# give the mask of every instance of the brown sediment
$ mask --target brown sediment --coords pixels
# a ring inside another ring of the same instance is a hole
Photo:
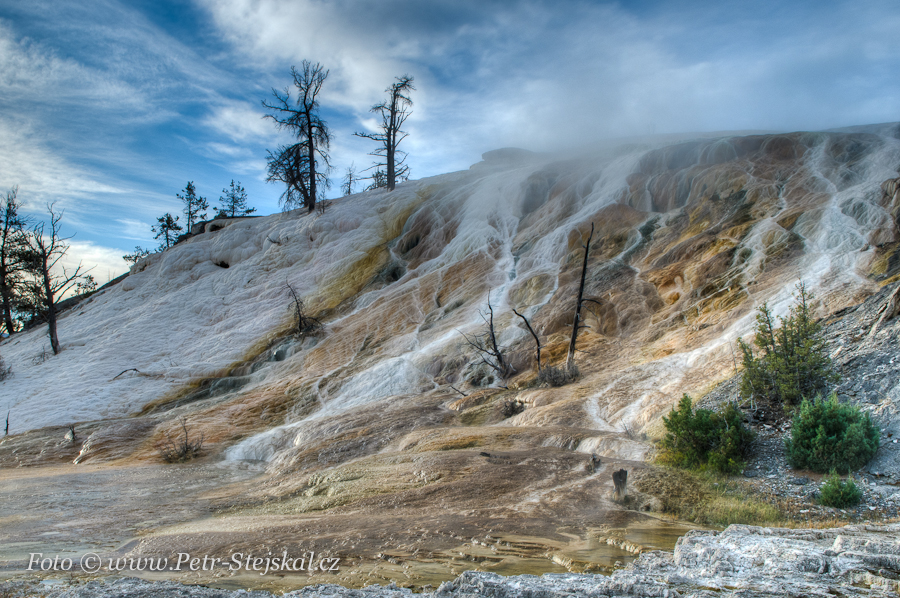
[[[105,497],[81,504],[64,487],[98,483],[126,498],[111,513],[133,513],[145,523],[101,531],[110,521],[82,515],[80,539],[98,533],[106,548],[132,553],[315,551],[345,559],[347,571],[326,580],[355,585],[401,579],[418,586],[450,578],[467,568],[514,572],[602,570],[633,553],[638,544],[668,548],[667,542],[642,542],[635,531],[669,528],[644,512],[609,501],[612,468],[640,469],[660,428],[660,418],[683,393],[701,394],[736,370],[731,327],[780,290],[795,283],[810,249],[803,236],[833,198],[803,161],[816,137],[797,134],[692,142],[648,152],[619,193],[619,201],[585,217],[562,236],[558,262],[513,281],[505,298],[490,294],[492,304],[526,310],[541,339],[543,365],[561,366],[566,355],[584,242],[593,221],[597,239],[588,261],[584,329],[576,348],[580,378],[559,388],[535,388],[534,346],[529,336],[509,334],[506,351],[517,374],[503,381],[470,354],[458,329],[470,330],[490,291],[512,280],[514,273],[498,266],[502,258],[527,261],[537,241],[575,211],[596,181],[566,162],[544,166],[524,182],[517,229],[506,247],[495,239],[447,263],[430,262],[461,234],[458,213],[433,199],[447,189],[423,187],[415,201],[385,206],[375,245],[346,257],[341,276],[323,281],[307,305],[326,324],[324,333],[272,367],[276,373],[230,394],[185,402],[199,382],[146,405],[139,417],[77,424],[78,442],[62,442],[65,428],[37,430],[0,441],[0,478],[27,488],[42,478],[59,491],[60,504],[41,503],[42,522],[21,511],[4,519],[4,540],[13,544],[35,534],[62,530],[66,506],[106,508]],[[403,359],[420,375],[401,390],[365,401],[347,395],[357,377],[386,362]],[[876,233],[865,273],[881,284],[900,277],[895,227]],[[158,466],[158,446],[182,432],[182,417],[191,434],[202,435],[205,450],[194,466]],[[264,462],[220,463],[224,451],[244,438],[282,425]],[[840,189],[858,176],[853,142],[828,145],[827,179]],[[877,286],[863,281],[832,286],[816,306],[822,314],[857,301]],[[288,315],[277,331],[261,331],[242,360],[220,372],[222,377],[249,365],[285,335]],[[504,308],[495,315],[498,330],[509,333],[520,322]],[[507,419],[500,410],[505,401],[519,401],[524,411]],[[585,469],[593,452],[604,464],[597,474]],[[58,546],[82,547],[84,543],[66,532]],[[20,506],[28,497],[4,486],[11,500]],[[142,490],[154,491],[148,504],[137,504]],[[882,200],[885,209],[896,211],[896,199]],[[326,411],[338,400],[350,401],[343,408]],[[35,467],[28,476],[11,467]]]

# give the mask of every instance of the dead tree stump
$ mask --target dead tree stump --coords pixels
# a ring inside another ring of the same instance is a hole
[[[612,476],[615,488],[615,500],[618,501],[624,500],[626,494],[627,470],[621,469],[612,473]]]

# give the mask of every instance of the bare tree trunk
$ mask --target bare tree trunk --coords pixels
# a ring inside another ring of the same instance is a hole
[[[57,319],[56,304],[50,276],[50,269],[46,259],[42,260],[42,272],[44,291],[45,295],[44,299],[47,310],[47,315],[48,331],[50,339],[52,351],[55,355],[59,353],[60,349],[57,333]]]
[[[527,328],[533,337],[536,344],[536,357],[538,369],[538,373],[540,374],[542,368],[541,359],[541,351],[542,347],[538,336],[534,330],[525,316],[521,314],[513,308],[513,313],[519,317],[524,321]]]
[[[392,97],[390,109],[390,126],[388,132],[388,142],[386,148],[387,178],[387,187],[389,191],[394,190],[396,181],[395,157],[397,129],[399,128],[397,121],[398,99],[396,93],[392,93]]]
[[[584,249],[585,249],[581,277],[572,329],[572,333],[566,361],[566,368],[571,368],[574,364],[574,357],[578,333],[579,329],[582,328],[580,314],[582,306],[588,259],[590,245],[594,230],[594,224],[591,222],[591,231]]]
[[[395,166],[394,161],[395,157],[395,153],[392,142],[387,147],[387,157],[386,161],[387,165],[387,187],[388,191],[393,191],[395,187]]]
[[[505,378],[509,374],[510,369],[504,359],[501,351],[498,346],[493,321],[493,310],[489,299],[488,306],[490,315],[489,326],[489,335],[493,352],[497,360],[500,370],[500,375]]]
[[[6,331],[11,335],[14,331],[14,325],[11,314],[12,296],[11,289],[4,282],[0,281],[0,298],[2,298],[3,320]]]
[[[317,198],[316,179],[315,148],[315,142],[311,115],[307,114],[307,119],[308,137],[307,144],[309,155],[309,175],[310,179],[309,188],[309,195],[308,212],[311,213],[315,210],[315,206]]]
[[[621,469],[612,473],[615,491],[615,500],[620,501],[624,499],[626,495],[627,474],[627,470]]]

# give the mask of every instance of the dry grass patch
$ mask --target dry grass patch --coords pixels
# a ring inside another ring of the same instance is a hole
[[[785,519],[781,512],[774,506],[751,496],[737,484],[728,482],[727,479],[673,468],[651,466],[631,472],[632,486],[640,492],[653,496],[661,502],[663,512],[671,514],[678,518],[704,525],[726,526],[732,524],[763,525],[779,524]]]
[[[417,452],[443,451],[458,450],[482,446],[484,440],[479,436],[457,436],[459,437],[440,438],[430,442],[427,442],[417,447]]]

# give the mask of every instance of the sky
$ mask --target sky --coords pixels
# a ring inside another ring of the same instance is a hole
[[[27,214],[43,219],[48,202],[64,210],[63,234],[72,235],[69,262],[83,261],[101,283],[127,269],[121,256],[137,246],[157,248],[151,227],[163,213],[181,214],[182,205],[176,196],[190,180],[213,207],[232,179],[241,182],[258,214],[277,213],[282,186],[266,182],[266,151],[291,140],[267,119],[261,102],[290,84],[290,68],[305,59],[322,64],[330,72],[321,92],[322,116],[332,131],[332,197],[340,195],[340,181],[350,164],[361,172],[372,164],[375,144],[352,133],[376,130],[371,106],[382,101],[395,76],[414,76],[413,106],[404,143],[413,179],[469,168],[487,150],[510,146],[550,152],[628,136],[731,130],[813,130],[900,120],[900,59],[895,33],[900,29],[900,5],[895,0],[727,1],[427,0],[0,0],[0,191],[17,186]]]

